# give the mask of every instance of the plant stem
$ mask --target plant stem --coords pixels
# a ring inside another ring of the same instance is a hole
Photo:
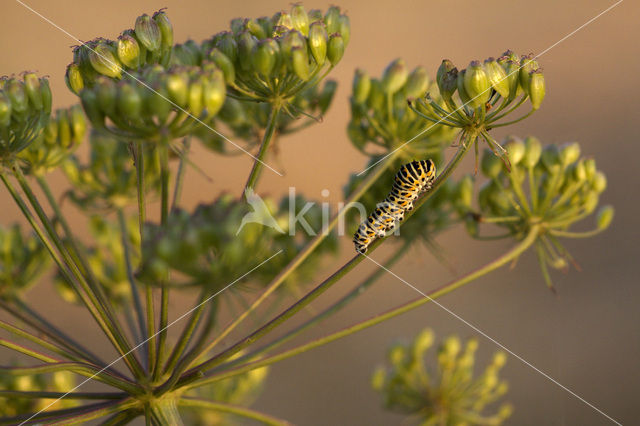
[[[44,411],[35,415],[23,415],[10,418],[5,418],[13,422],[34,422],[41,425],[44,421],[48,425],[73,425],[90,421],[134,406],[136,402],[129,399],[119,401],[108,401],[76,407],[57,410]],[[0,423],[4,423],[4,418]]]
[[[186,164],[187,162],[185,157],[188,156],[190,148],[191,141],[190,136],[186,136],[184,140],[184,148],[181,154],[180,161],[175,181],[174,191],[172,200],[171,211],[173,211],[178,208],[180,199],[181,197],[184,178],[186,171]]]
[[[122,399],[128,395],[123,392],[106,392],[102,393],[82,392],[60,392],[36,391],[0,390],[0,397],[14,397],[34,399],[70,399],[93,400],[103,400]]]
[[[246,318],[252,313],[272,294],[277,290],[287,278],[320,244],[330,233],[339,222],[346,212],[350,204],[358,200],[378,179],[383,174],[399,153],[399,150],[390,155],[369,174],[363,181],[357,190],[352,193],[346,201],[344,208],[338,212],[329,223],[325,232],[318,233],[281,271],[269,284],[264,292],[254,301],[250,307],[246,310],[224,329],[201,353],[206,354],[220,342],[229,334]]]
[[[286,426],[291,424],[286,421],[281,420],[266,414],[240,406],[216,402],[192,397],[182,397],[178,403],[181,407],[200,408],[208,410],[231,413],[243,417],[259,421],[267,425],[276,426]]]
[[[281,106],[279,103],[275,102],[271,104],[269,117],[258,155],[255,160],[250,174],[241,197],[246,197],[247,190],[253,190],[259,178],[266,156],[270,143],[275,133],[277,126],[277,122]]]
[[[534,226],[530,230],[528,235],[516,246],[500,257],[468,274],[426,294],[428,297],[421,297],[366,320],[311,342],[270,357],[254,362],[232,370],[224,370],[217,374],[211,375],[194,383],[187,385],[188,388],[200,386],[250,371],[256,368],[264,367],[342,338],[407,312],[432,301],[453,291],[474,280],[507,264],[514,259],[518,257],[532,245],[537,239],[540,231],[538,227]]]
[[[172,398],[162,398],[164,399],[157,400],[152,404],[150,404],[150,410],[153,425],[162,426],[168,425],[173,426],[182,426],[183,423],[178,410],[176,400]]]

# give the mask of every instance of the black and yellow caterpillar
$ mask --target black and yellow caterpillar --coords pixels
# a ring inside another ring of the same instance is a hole
[[[421,193],[430,189],[435,177],[435,165],[432,159],[413,161],[402,166],[395,176],[392,189],[383,202],[379,203],[372,213],[359,227],[355,234],[353,240],[356,252],[364,254],[370,244],[378,238],[383,237],[390,231],[394,229],[397,222],[403,221],[405,212],[413,210],[413,202]]]

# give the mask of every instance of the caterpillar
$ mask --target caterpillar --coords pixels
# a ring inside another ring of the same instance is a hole
[[[395,228],[397,222],[402,221],[406,212],[413,210],[413,203],[421,193],[430,189],[435,177],[435,165],[432,159],[413,161],[402,166],[395,175],[392,189],[383,202],[379,203],[374,210],[360,226],[354,235],[353,240],[356,252],[362,254],[366,253],[369,245],[378,238],[384,237],[387,233]]]

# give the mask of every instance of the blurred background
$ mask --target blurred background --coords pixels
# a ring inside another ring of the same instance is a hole
[[[544,143],[580,141],[584,155],[593,155],[608,178],[608,187],[600,202],[616,206],[616,216],[610,230],[592,239],[567,241],[567,246],[582,267],[582,272],[553,273],[557,295],[546,289],[534,255],[526,252],[515,269],[504,268],[441,299],[441,303],[621,423],[631,424],[637,421],[637,401],[640,390],[640,320],[638,195],[638,111],[640,58],[638,21],[640,5],[627,0],[543,54],[539,59],[547,81],[547,96],[540,111],[507,131],[518,136],[535,135]],[[349,174],[364,169],[367,160],[350,143],[344,131],[349,118],[348,100],[354,70],[359,67],[378,77],[388,62],[402,56],[410,68],[422,64],[434,74],[443,57],[464,68],[470,60],[499,55],[508,48],[523,54],[543,52],[608,7],[613,1],[499,1],[361,2],[344,0],[338,4],[350,14],[353,36],[341,64],[329,75],[340,83],[334,104],[322,123],[280,141],[278,153],[268,161],[286,172],[284,178],[265,170],[258,192],[280,197],[292,186],[310,198],[320,199],[322,190],[329,189],[329,202],[338,203]],[[166,7],[179,43],[189,38],[199,41],[227,28],[231,18],[270,15],[291,5],[284,1],[161,1],[27,0],[27,5],[60,27],[54,27],[16,1],[3,1],[0,23],[0,75],[32,70],[51,76],[55,107],[69,106],[77,101],[64,85],[64,68],[71,60],[71,46],[98,36],[114,38],[121,30],[132,26],[136,16]],[[353,425],[401,424],[402,417],[383,412],[380,396],[371,390],[369,383],[372,368],[384,361],[387,345],[397,340],[413,338],[423,327],[431,327],[440,339],[453,332],[467,338],[477,333],[436,306],[428,304],[412,312],[332,344],[275,365],[262,395],[253,407],[302,425],[348,424]],[[501,375],[511,383],[507,399],[516,409],[508,424],[600,425],[609,420],[514,357],[510,357]],[[222,157],[196,147],[191,157],[213,180],[189,170],[183,203],[187,208],[212,199],[222,191],[239,194],[253,162],[248,156]],[[383,311],[417,296],[416,292],[388,274],[354,304],[293,343],[307,341]],[[471,240],[460,226],[443,233],[438,239],[460,275],[506,252],[510,242],[478,242]],[[66,306],[48,285],[41,285],[29,294],[32,304],[80,339],[93,341],[94,329],[82,310]],[[426,292],[454,277],[423,248],[416,246],[393,270],[404,279]],[[314,305],[315,310],[339,297],[377,266],[365,261]],[[0,223],[7,224],[22,218],[4,188],[0,192]],[[353,254],[349,236],[342,238],[342,258],[332,259],[315,279],[317,284]],[[490,341],[479,336],[478,366],[482,366],[498,348]],[[50,184],[61,193],[67,185],[61,175],[53,174]],[[393,244],[386,244],[372,256],[380,261],[394,250]],[[177,297],[171,309],[176,316],[189,305]],[[304,2],[307,8],[327,9],[329,2]],[[466,173],[474,169],[470,155],[462,168]],[[0,363],[8,364],[9,352],[0,352]],[[506,134],[500,129],[493,134],[499,140]],[[69,214],[76,219],[78,214],[67,204]],[[107,346],[99,339],[95,347]]]

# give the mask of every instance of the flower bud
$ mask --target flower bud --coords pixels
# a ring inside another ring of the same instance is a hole
[[[523,163],[526,167],[531,168],[535,167],[539,160],[542,151],[542,147],[540,141],[534,137],[530,136],[525,139],[525,153],[523,159]]]
[[[308,80],[310,76],[309,62],[306,48],[294,47],[291,52],[291,60],[292,68],[297,77],[304,81]]]
[[[119,60],[126,66],[131,69],[137,69],[140,65],[141,54],[139,45],[136,39],[132,36],[128,34],[123,34],[118,38],[117,47],[117,52]]]
[[[503,167],[503,163],[501,159],[495,155],[493,153],[490,149],[484,149],[483,153],[480,166],[483,174],[487,177],[491,179],[496,178],[500,173]]]
[[[404,88],[405,96],[408,98],[418,98],[422,97],[426,94],[429,84],[429,77],[427,72],[424,67],[419,66],[412,71],[408,78]]]
[[[344,53],[345,47],[344,41],[341,35],[337,34],[332,34],[329,39],[327,51],[327,57],[333,67],[341,60]]]
[[[526,149],[524,144],[519,138],[513,137],[509,137],[504,146],[508,153],[509,160],[512,166],[517,165],[524,158]]]
[[[436,81],[438,88],[440,92],[443,97],[450,97],[454,94],[457,87],[458,71],[457,69],[451,61],[445,58],[438,69],[436,77]]]
[[[293,28],[301,32],[305,36],[309,36],[309,18],[303,6],[299,3],[292,6],[292,7],[290,16]]]
[[[381,81],[383,90],[389,94],[393,94],[400,90],[405,84],[408,78],[408,71],[404,60],[400,59],[396,59],[385,68]]]
[[[598,230],[603,230],[609,227],[613,219],[614,215],[614,208],[609,205],[602,207],[598,212],[596,220]]]
[[[210,53],[208,57],[218,68],[222,70],[227,84],[232,84],[235,80],[235,69],[233,64],[229,58],[217,48],[213,48]]]
[[[152,52],[157,52],[160,48],[163,40],[161,31],[157,23],[147,14],[143,14],[136,19],[134,29],[136,37],[145,48]]]
[[[252,55],[253,67],[258,73],[264,77],[269,78],[271,75],[279,58],[279,45],[272,39],[265,39],[258,42]]]
[[[592,184],[592,188],[593,188],[595,192],[599,194],[605,190],[607,186],[607,180],[605,174],[597,170],[593,178]]]
[[[340,8],[336,6],[331,6],[327,11],[325,15],[324,20],[327,28],[327,32],[331,35],[340,31]]]
[[[532,107],[534,110],[538,110],[545,96],[546,91],[545,86],[544,76],[541,70],[537,70],[531,73],[530,72],[529,85],[527,91],[529,95]]]
[[[0,127],[5,127],[9,125],[11,121],[11,115],[12,105],[10,100],[8,96],[3,92],[5,91],[0,90]]]
[[[89,50],[88,57],[92,67],[97,72],[108,77],[120,79],[121,77],[122,68],[118,60],[109,46],[104,42],[99,42],[93,49]]]
[[[152,19],[157,25],[160,31],[161,37],[161,46],[162,50],[166,51],[170,51],[173,46],[173,28],[171,23],[166,13],[162,10],[155,12]]]
[[[464,77],[464,86],[468,96],[470,97],[470,105],[474,108],[484,107],[485,103],[489,101],[491,94],[490,90],[491,86],[487,74],[479,61],[472,61],[466,71]]]
[[[40,80],[35,73],[26,73],[23,78],[24,80],[24,84],[25,92],[32,105],[38,110],[43,110],[43,102],[40,84]]]
[[[574,163],[579,159],[580,155],[580,144],[573,142],[575,143],[566,144],[562,145],[560,149],[560,158],[562,163],[564,167],[566,167]]]
[[[142,98],[140,94],[133,85],[124,83],[118,86],[117,100],[117,111],[123,116],[132,119],[139,119],[142,109]]]
[[[224,103],[226,92],[226,86],[223,73],[219,70],[215,70],[211,76],[203,82],[203,100],[208,116],[211,117],[215,116],[221,108]]]
[[[186,72],[175,72],[168,75],[166,82],[167,93],[170,100],[181,108],[185,108],[187,105],[189,90],[189,78]]]
[[[65,81],[68,87],[73,93],[77,95],[81,92],[84,87],[84,84],[82,76],[79,65],[72,63],[67,66],[67,69],[65,75]]]
[[[371,80],[367,73],[361,69],[357,69],[354,76],[353,85],[353,99],[356,104],[362,104],[366,101],[370,91],[371,87]]]
[[[221,33],[220,37],[216,44],[216,46],[232,63],[236,62],[238,54],[238,46],[236,40],[230,32]]]
[[[510,83],[508,79],[507,74],[500,64],[493,58],[490,58],[484,61],[484,67],[489,81],[492,87],[504,98],[508,98],[510,91]]]
[[[323,22],[315,22],[310,26],[308,40],[309,49],[314,59],[318,65],[322,65],[325,61],[327,52],[327,33]]]

